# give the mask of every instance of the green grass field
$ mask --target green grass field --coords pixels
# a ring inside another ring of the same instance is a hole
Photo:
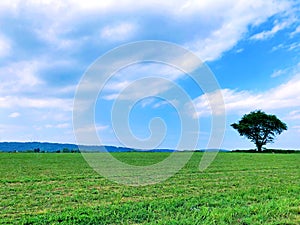
[[[132,187],[117,184],[110,181],[93,171],[84,160],[80,154],[68,154],[0,153],[0,224],[219,224],[300,224],[300,154],[263,154],[241,153],[219,153],[216,159],[206,171],[200,172],[197,167],[203,153],[195,153],[187,165],[170,179],[158,184],[147,186]],[[166,157],[169,153],[114,153],[115,157],[132,164],[140,165],[154,163]]]

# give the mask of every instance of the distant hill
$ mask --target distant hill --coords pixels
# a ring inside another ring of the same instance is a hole
[[[124,147],[108,146],[98,146],[80,145],[80,146],[73,144],[56,143],[40,142],[0,142],[0,152],[55,152],[78,152],[80,147],[81,152],[82,151],[95,152],[124,152],[143,151],[141,150],[128,148]],[[148,150],[151,152],[172,152],[175,150],[167,149],[156,149],[152,150]]]
[[[108,146],[92,146],[84,145],[80,146],[73,144],[56,143],[42,142],[0,142],[0,152],[79,152],[79,146],[81,151],[82,150],[92,152],[106,152],[104,151],[113,152],[133,152],[140,151],[145,152],[143,151],[150,152],[173,152],[177,150],[172,149],[161,149],[145,150],[133,149],[124,147]],[[195,150],[199,152],[204,152],[206,149]],[[221,149],[220,152],[230,152],[227,150]],[[206,150],[209,151],[214,151],[212,150]]]
[[[122,147],[108,146],[80,146],[73,144],[56,143],[40,142],[0,142],[0,152],[29,152],[33,151],[40,152],[75,152],[79,151],[79,146],[81,148],[80,149],[86,151],[101,152],[105,152],[105,147],[108,152],[127,152],[134,151],[131,149]]]

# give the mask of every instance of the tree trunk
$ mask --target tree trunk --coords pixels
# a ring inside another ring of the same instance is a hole
[[[257,148],[258,152],[262,152],[262,145],[260,144],[255,145],[257,146]]]

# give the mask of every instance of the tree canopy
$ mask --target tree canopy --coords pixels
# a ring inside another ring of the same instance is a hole
[[[264,112],[260,110],[256,110],[244,115],[241,120],[237,123],[230,124],[232,127],[238,131],[241,136],[245,136],[252,142],[256,145],[258,151],[260,152],[262,151],[262,147],[268,143],[274,142],[275,136],[281,134],[285,130],[287,130],[287,125],[280,120],[274,115],[269,115]]]

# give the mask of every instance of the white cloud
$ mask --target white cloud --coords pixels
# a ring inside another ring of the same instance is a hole
[[[101,34],[100,34],[103,39],[110,41],[121,41],[126,40],[133,36],[134,35],[136,31],[136,26],[133,24],[124,22],[119,24],[110,26],[106,26],[101,30]]]
[[[158,108],[165,105],[169,105],[170,103],[167,101],[160,101],[156,103],[153,105],[153,108]]]
[[[22,28],[25,30],[32,33],[37,38],[43,41],[52,48],[47,50],[51,53],[54,49],[65,50],[69,50],[75,49],[80,46],[81,42],[86,41],[83,37],[70,37],[69,33],[74,30],[75,24],[84,17],[84,9],[79,10],[78,6],[75,4],[77,1],[44,0],[34,1],[36,0],[16,1],[18,0],[0,2],[0,12],[3,14],[9,14],[14,17],[14,19],[22,21],[26,20],[27,26]]]
[[[244,49],[242,48],[239,49],[238,50],[237,48],[236,53],[240,53],[244,51]]]
[[[4,0],[0,1],[0,11],[1,13],[5,12],[9,11],[8,10],[13,12],[17,11],[17,10],[19,6],[19,2],[20,4],[21,0]]]
[[[19,131],[23,131],[24,127],[19,125],[7,124],[0,124],[0,133],[14,132]]]
[[[82,25],[94,15],[98,19],[103,15],[112,18],[103,26],[101,23],[93,29],[97,30],[101,29],[100,36],[104,39],[110,41],[116,41],[127,40],[135,37],[138,29],[142,32],[148,32],[147,28],[142,28],[143,23],[134,23],[131,21],[121,21],[116,19],[118,15],[130,14],[139,17],[145,12],[149,15],[153,15],[166,17],[175,24],[179,21],[187,22],[196,21],[201,21],[199,25],[199,32],[194,33],[194,40],[189,41],[185,40],[179,41],[187,47],[195,52],[205,61],[217,59],[226,51],[231,49],[243,36],[248,31],[248,27],[257,25],[265,21],[266,19],[279,13],[288,12],[291,6],[289,2],[285,1],[241,0],[237,2],[233,0],[203,1],[192,0],[190,1],[172,1],[148,0],[137,2],[132,0],[116,1],[100,1],[96,0],[76,1],[71,0],[65,1],[52,0],[32,1],[22,2],[18,1],[10,4],[6,1],[0,4],[0,8],[17,11],[19,16],[23,16],[27,13],[35,16],[32,28],[39,37],[45,41],[52,44],[51,47],[70,50],[80,46],[83,43],[93,40],[98,40],[99,33],[92,31],[84,34],[76,33],[75,38],[72,33],[77,25]],[[207,26],[207,21],[209,21],[210,27]],[[139,20],[143,22],[143,17]]]
[[[109,126],[105,125],[98,125],[100,124],[96,125],[94,127],[94,125],[82,127],[76,129],[76,133],[92,133],[94,131],[101,131],[105,130],[109,128]]]
[[[111,91],[123,90],[125,88],[129,85],[130,85],[130,82],[127,80],[124,81],[116,82],[109,83],[109,84],[105,86],[106,90]]]
[[[154,108],[158,108],[165,105],[171,105],[175,107],[177,107],[179,105],[179,101],[176,99],[170,99],[172,100],[165,101],[161,100],[154,104],[153,107]]]
[[[0,58],[3,57],[4,57],[10,54],[11,50],[11,45],[10,41],[6,38],[4,36],[0,35]]]
[[[211,27],[217,27],[205,37],[201,37],[191,42],[186,43],[186,46],[197,53],[203,61],[212,61],[219,58],[226,51],[230,50],[247,32],[249,26],[256,26],[263,22],[268,18],[280,12],[288,11],[290,6],[285,2],[257,1],[239,1],[238,3],[235,1],[225,1],[215,2],[213,1],[211,8],[204,8],[205,12],[203,12],[211,21]]]
[[[93,0],[79,1],[69,0],[67,1],[66,1],[68,5],[72,5],[73,7],[81,10],[85,10],[89,11],[94,10],[107,10],[112,7],[113,7],[113,1],[109,0],[105,1]]]
[[[65,111],[71,111],[73,107],[73,99],[52,98],[33,98],[25,97],[7,96],[3,96],[5,97],[0,97],[0,108],[20,108],[18,107],[24,108],[47,109],[54,108]]]
[[[124,100],[136,99],[140,96],[144,96],[148,94],[149,96],[153,95],[154,96],[160,93],[162,93],[170,88],[173,82],[184,74],[183,72],[171,66],[160,63],[140,63],[131,65],[117,72],[105,86],[103,90],[103,98],[107,100],[113,100],[119,97],[119,98]],[[188,68],[193,68],[195,64],[194,62],[190,62],[186,59],[179,62],[186,65],[184,66]],[[151,82],[143,80],[144,78],[148,78],[152,79]],[[90,86],[89,89],[93,89]]]
[[[297,126],[293,126],[292,129],[298,133],[300,133],[300,125],[295,125]]]
[[[220,90],[224,98],[226,113],[229,114],[242,114],[257,109],[268,110],[291,109],[295,109],[300,107],[300,76],[298,74],[288,82],[277,87],[269,90],[265,92],[256,94],[248,91],[239,91],[227,89]],[[197,110],[197,116],[211,115],[209,114],[211,113],[208,98],[214,99],[214,93],[210,94],[206,94],[199,97],[194,100],[195,105]]]
[[[20,116],[21,114],[18,112],[14,112],[8,115],[10,116],[8,117],[12,118],[16,118]]]
[[[293,43],[283,44],[282,43],[278,45],[273,47],[272,50],[272,51],[281,50],[279,49],[284,49],[288,51],[298,50],[300,47],[300,43],[298,42],[291,42]]]
[[[300,120],[300,110],[294,110],[290,112],[286,117],[286,119],[293,120]]]
[[[290,37],[294,37],[296,35],[300,33],[300,24],[291,34],[290,32]]]
[[[299,42],[295,42],[291,44],[288,46],[288,49],[289,51],[300,48],[300,43]]]
[[[272,51],[276,51],[280,49],[286,48],[286,45],[285,45],[281,43],[282,44],[277,45],[272,47],[271,51],[274,52]]]
[[[273,78],[275,78],[280,76],[284,74],[286,72],[283,70],[277,70],[275,71],[271,74],[272,79]]]
[[[4,66],[0,68],[0,96],[19,96],[17,97],[26,96],[40,96],[42,92],[45,98],[53,96],[57,97],[59,95],[72,95],[76,89],[76,85],[71,83],[64,86],[59,85],[48,84],[46,79],[42,75],[43,71],[50,70],[57,68],[63,68],[67,69],[72,67],[76,64],[70,60],[62,60],[56,59],[50,60],[42,56],[35,59],[19,61],[8,63]],[[52,74],[48,76],[54,76]]]
[[[250,39],[257,40],[264,40],[272,37],[278,32],[286,28],[290,25],[290,22],[284,22],[274,25],[272,29],[268,31],[264,31],[256,34],[250,37]]]
[[[41,39],[50,45],[52,48],[62,50],[71,50],[80,46],[81,42],[85,41],[87,39],[85,38],[80,38],[74,39],[62,37],[63,36],[67,34],[71,30],[65,29],[63,27],[64,23],[60,24],[55,23],[53,24],[49,24],[49,25],[37,28],[33,31],[36,33],[37,37]]]
[[[295,76],[296,78],[298,73],[299,75],[300,71],[300,62],[297,63],[297,64],[287,67],[283,69],[275,70],[273,74],[276,73],[274,74],[279,73],[281,73],[281,72],[278,71],[282,71],[282,73],[282,74],[286,74],[297,75]]]
[[[237,92],[234,90],[226,89],[222,89],[221,92],[225,105],[226,113],[233,112],[238,113],[245,110],[245,108],[248,109],[252,106],[257,103],[260,97],[260,96],[251,95],[251,93],[244,91]],[[196,109],[197,115],[192,115],[195,117],[199,117],[203,116],[210,115],[211,111],[211,107],[214,106],[215,108],[215,112],[213,113],[217,114],[222,111],[220,110],[222,109],[218,107],[222,107],[221,105],[215,104],[214,100],[218,101],[217,97],[219,97],[220,96],[215,93],[210,93],[212,94],[205,94],[195,99],[194,100],[195,107]],[[210,100],[212,102],[209,102],[209,98]]]
[[[146,99],[142,99],[140,102],[141,106],[144,108],[147,106],[152,105],[155,101],[156,103],[156,99],[154,98],[144,98]]]
[[[38,77],[37,73],[39,69],[42,65],[43,63],[39,61],[24,61],[20,62],[12,63],[1,68],[0,75],[0,93],[6,94],[10,94],[10,93],[29,90],[38,85],[42,84],[42,82]]]
[[[71,127],[70,126],[70,124],[68,123],[61,123],[53,125],[51,124],[47,124],[46,123],[45,128],[54,128],[63,129]]]
[[[67,111],[58,110],[60,109],[58,108],[51,108],[51,110],[50,110],[46,108],[46,109],[42,111],[38,111],[32,116],[39,119],[41,121],[54,121],[57,123],[65,123],[70,121],[71,119],[71,112]]]
[[[118,90],[118,93],[109,94],[104,96],[103,98],[107,100],[112,100],[117,98],[120,100],[132,100],[136,99],[137,100],[145,97],[156,96],[160,93],[162,93],[171,88],[171,84],[165,80],[161,79],[154,78],[150,80],[152,81],[150,83],[149,80],[144,80],[142,79],[137,81],[133,81],[131,85],[127,86],[126,88],[122,90]]]

